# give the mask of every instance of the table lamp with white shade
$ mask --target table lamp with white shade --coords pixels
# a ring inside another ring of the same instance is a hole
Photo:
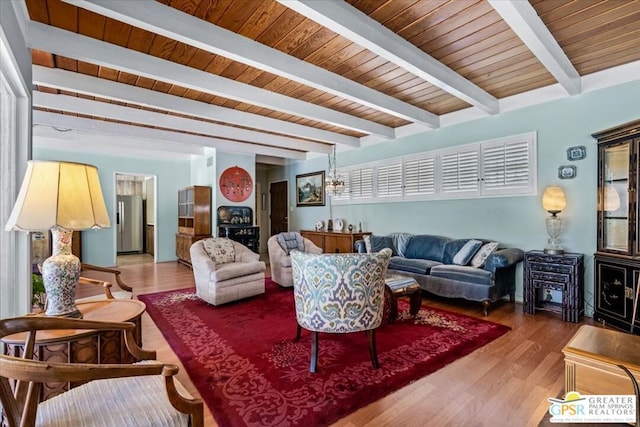
[[[544,191],[542,203],[545,210],[551,214],[550,216],[546,218],[546,227],[549,237],[547,246],[544,250],[545,253],[552,254],[563,254],[564,250],[562,247],[558,238],[562,229],[562,218],[557,216],[566,206],[566,197],[562,188],[558,186],[549,186]]]
[[[71,253],[72,233],[76,230],[111,227],[100,184],[97,167],[90,165],[77,163],[53,161],[29,161],[23,182],[14,207],[5,228],[6,230],[37,231],[52,230],[52,255],[43,262],[42,271],[47,300],[46,316],[82,317],[75,303],[75,292],[81,268],[80,260]]]

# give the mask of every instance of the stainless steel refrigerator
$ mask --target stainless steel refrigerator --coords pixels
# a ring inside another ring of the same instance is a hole
[[[128,195],[130,196],[117,195],[117,253],[142,253],[143,249],[143,203],[142,196],[138,195]]]

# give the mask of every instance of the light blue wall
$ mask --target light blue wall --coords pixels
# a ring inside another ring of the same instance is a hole
[[[107,209],[110,215],[112,226],[108,229],[83,231],[82,258],[84,262],[104,266],[114,266],[116,253],[115,214],[114,206],[115,202],[115,174],[120,173],[132,175],[154,175],[157,180],[157,192],[156,196],[157,214],[155,225],[157,231],[156,254],[158,262],[175,260],[175,235],[177,231],[177,191],[191,184],[190,178],[191,168],[189,160],[157,160],[112,156],[100,154],[79,153],[39,148],[34,148],[33,153],[34,159],[43,160],[62,160],[92,164],[98,168],[102,188]]]
[[[190,179],[191,185],[197,185],[210,186],[214,185],[214,179],[211,177],[215,176],[214,172],[216,153],[212,152],[204,156],[192,156],[191,164]],[[207,166],[207,163],[211,163],[211,166]]]
[[[209,156],[194,158],[191,163],[191,178],[194,184],[203,185],[207,185],[212,187],[212,223],[214,228],[211,233],[216,235],[217,214],[216,214],[218,206],[248,206],[252,208],[255,216],[255,178],[256,174],[255,159],[255,155],[247,155],[227,153],[217,150],[215,153]],[[232,202],[225,198],[219,189],[218,181],[219,177],[226,168],[237,166],[246,170],[254,178],[253,189],[251,194],[248,199],[242,202]],[[212,156],[212,165],[207,167],[207,158]]]
[[[597,147],[591,133],[640,118],[640,81],[613,87],[465,123],[396,140],[338,154],[338,166],[344,166],[533,131],[537,131],[538,177],[538,196],[493,198],[377,204],[342,205],[333,207],[333,218],[343,218],[347,224],[362,222],[364,230],[379,234],[402,232],[434,234],[457,238],[474,237],[493,239],[524,250],[543,249],[546,244],[545,218],[548,214],[541,207],[541,194],[547,185],[558,182],[564,189],[568,200],[567,208],[560,214],[565,220],[565,228],[561,236],[566,251],[584,253],[587,267],[585,272],[587,313],[593,313],[593,255],[596,249]],[[329,206],[295,208],[295,175],[328,168],[326,157],[294,164],[282,169],[290,184],[290,198],[293,211],[290,215],[290,230],[312,229],[318,219],[329,219]],[[578,145],[587,146],[587,156],[584,160],[569,162],[566,157],[566,148]],[[577,166],[577,177],[570,180],[558,180],[558,166],[570,164]],[[517,273],[517,298],[522,300],[522,269],[521,264]]]

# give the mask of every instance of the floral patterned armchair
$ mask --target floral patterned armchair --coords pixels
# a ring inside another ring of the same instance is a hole
[[[381,323],[383,316],[385,277],[392,251],[386,248],[377,253],[359,254],[311,254],[295,251],[291,252],[295,306],[298,326],[296,339],[300,339],[301,327],[312,332],[310,372],[316,372],[318,357],[318,332],[345,333],[364,331],[368,337],[371,360],[374,368],[379,368],[375,338],[375,330]]]

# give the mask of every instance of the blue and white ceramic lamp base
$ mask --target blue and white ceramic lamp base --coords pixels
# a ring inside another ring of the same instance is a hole
[[[81,264],[78,258],[71,253],[72,231],[58,227],[54,227],[51,231],[53,240],[53,252],[52,256],[46,259],[42,266],[42,272],[45,290],[47,295],[47,304],[46,315],[49,316],[81,318],[82,316],[75,303],[75,294],[81,268]]]

